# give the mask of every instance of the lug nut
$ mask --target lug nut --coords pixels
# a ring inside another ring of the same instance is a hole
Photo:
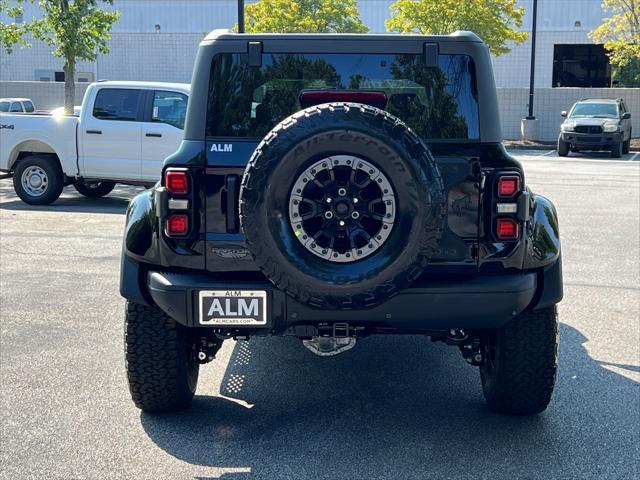
[[[355,211],[353,211],[351,215],[352,218],[354,219],[358,219],[359,217],[359,212]]]
[[[342,220],[340,220],[339,223],[340,226],[345,226],[345,222]]]
[[[326,211],[324,215],[326,219],[330,219],[333,218],[333,213],[330,211]]]
[[[353,198],[352,201],[354,204],[357,204],[359,200],[357,199],[359,198]]]
[[[331,203],[332,201],[332,200],[330,197],[326,199],[327,204],[328,203]]]
[[[338,190],[338,194],[341,196],[345,196],[346,194],[347,193],[345,188],[341,188]]]

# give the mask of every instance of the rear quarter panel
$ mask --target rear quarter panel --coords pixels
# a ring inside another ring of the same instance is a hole
[[[78,117],[55,117],[48,115],[22,115],[0,114],[0,170],[11,170],[20,152],[53,153],[58,156],[64,173],[68,175],[75,175],[77,171],[77,161],[76,132],[78,124]]]

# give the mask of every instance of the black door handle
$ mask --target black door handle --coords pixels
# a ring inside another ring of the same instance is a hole
[[[98,135],[102,134],[102,131],[100,130],[87,130],[86,133],[89,134],[98,134]]]
[[[162,136],[162,134],[158,133],[145,133],[146,137],[152,137],[161,138]]]

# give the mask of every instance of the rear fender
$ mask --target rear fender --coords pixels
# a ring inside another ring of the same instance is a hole
[[[530,216],[526,231],[524,269],[530,269],[544,267],[553,264],[560,257],[560,247],[559,226],[557,214],[555,207],[546,197],[530,192],[529,208]]]

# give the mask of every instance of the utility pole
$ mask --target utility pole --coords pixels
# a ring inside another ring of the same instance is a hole
[[[536,43],[537,17],[537,0],[533,0],[533,12],[531,39],[531,51],[530,74],[529,99],[529,105],[527,120],[534,120],[535,118],[533,111],[534,102],[535,64]]]
[[[245,28],[244,9],[244,0],[238,0],[238,33],[245,33]]]

